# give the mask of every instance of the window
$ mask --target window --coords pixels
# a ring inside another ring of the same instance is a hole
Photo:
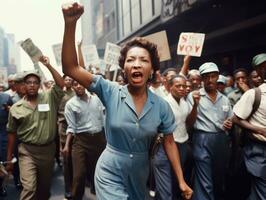
[[[152,0],[141,0],[141,7],[142,19],[142,23],[144,23],[148,21],[152,18]]]
[[[131,32],[131,28],[130,13],[130,4],[129,0],[124,0],[123,3],[123,12],[124,28],[124,34],[126,35]]]
[[[155,16],[160,15],[161,11],[162,1],[160,0],[153,0],[154,4],[155,14]]]
[[[138,0],[131,0],[132,17],[132,26],[133,30],[140,26],[140,1]]]

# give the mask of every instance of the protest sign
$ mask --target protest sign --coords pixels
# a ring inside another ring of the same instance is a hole
[[[106,45],[104,56],[104,60],[107,65],[118,65],[118,61],[120,54],[121,47],[115,44],[107,42]]]
[[[62,65],[61,60],[62,47],[62,43],[58,43],[60,44],[56,44],[52,46],[53,51],[57,65],[60,66]]]
[[[42,55],[42,53],[40,49],[36,46],[34,44],[30,38],[29,38],[24,41],[20,43],[20,44],[23,49],[30,57],[33,62],[33,63],[37,63],[39,60],[39,59]]]
[[[171,55],[170,53],[168,41],[166,31],[159,31],[161,32],[154,33],[150,35],[143,37],[144,38],[151,42],[156,44],[157,45],[158,53],[160,58],[160,62],[165,61],[171,59]]]
[[[95,66],[99,64],[99,58],[97,50],[95,45],[82,45],[81,48],[82,53],[84,62],[86,67],[91,65]]]
[[[177,48],[177,54],[182,55],[188,55],[193,56],[200,57],[202,52],[205,36],[205,34],[201,33],[194,33],[184,32],[180,34],[179,40]]]

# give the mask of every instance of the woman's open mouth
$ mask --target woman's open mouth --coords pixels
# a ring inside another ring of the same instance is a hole
[[[131,75],[133,82],[139,82],[143,80],[143,74],[140,72],[133,72]]]

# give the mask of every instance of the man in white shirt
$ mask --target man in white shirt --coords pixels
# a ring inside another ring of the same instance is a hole
[[[248,140],[244,147],[244,157],[247,170],[251,175],[252,179],[251,193],[248,199],[253,200],[253,199],[260,200],[266,199],[266,85],[265,81],[266,77],[266,54],[265,53],[257,55],[253,58],[252,63],[258,74],[264,82],[264,83],[259,86],[260,94],[260,102],[259,106],[253,114],[253,108],[255,100],[255,90],[253,89],[246,91],[241,98],[233,108],[234,114],[234,122],[246,129],[248,129]]]
[[[180,153],[180,159],[182,168],[184,172],[185,178],[189,179],[191,166],[191,160],[192,156],[190,148],[188,144],[188,140],[189,136],[187,132],[186,123],[186,119],[189,114],[191,110],[188,104],[184,98],[186,94],[186,80],[184,76],[176,75],[169,80],[170,91],[169,95],[164,98],[169,104],[174,114],[177,125],[177,127],[173,133],[174,139],[179,149]],[[176,182],[169,162],[162,145],[161,144],[158,150],[154,157],[154,171],[156,187],[156,199],[168,200],[172,200],[181,197],[178,191],[178,186]]]
[[[66,133],[67,133],[67,137],[65,146],[62,152],[67,156],[70,152],[72,147],[73,180],[72,191],[73,199],[80,200],[82,199],[84,192],[86,177],[88,175],[90,180],[91,188],[91,192],[95,194],[94,185],[94,173],[97,161],[99,157],[105,146],[105,142],[103,130],[103,118],[103,106],[100,100],[97,96],[86,93],[85,88],[76,81],[73,81],[73,88],[76,94],[76,95],[69,100],[66,104],[65,109],[65,116],[68,126]],[[71,148],[72,139],[73,139],[73,143]]]

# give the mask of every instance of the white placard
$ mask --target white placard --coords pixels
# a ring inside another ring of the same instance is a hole
[[[62,66],[61,59],[62,47],[62,43],[58,43],[60,44],[56,44],[52,46],[53,51],[55,58],[56,62],[58,66]]]
[[[177,48],[177,54],[182,55],[188,55],[193,56],[200,57],[202,52],[205,36],[205,34],[201,33],[194,33],[188,32],[184,32],[180,34],[179,40]]]
[[[144,37],[142,37],[148,40],[148,41],[156,44],[157,46],[158,53],[160,58],[160,62],[165,61],[171,59],[171,56],[168,41],[166,31],[159,31],[161,32],[154,33]]]
[[[82,53],[85,66],[89,66],[91,65],[95,66],[99,64],[99,58],[97,50],[96,45],[85,45],[83,46],[82,44],[81,49]]]
[[[121,47],[115,44],[107,42],[106,45],[104,56],[104,60],[106,64],[111,65],[118,65],[118,61],[120,54]]]
[[[42,55],[43,55],[40,49],[36,46],[34,44],[30,38],[29,38],[24,41],[20,43],[20,44],[23,49],[30,57],[33,62],[33,63],[37,63]]]

